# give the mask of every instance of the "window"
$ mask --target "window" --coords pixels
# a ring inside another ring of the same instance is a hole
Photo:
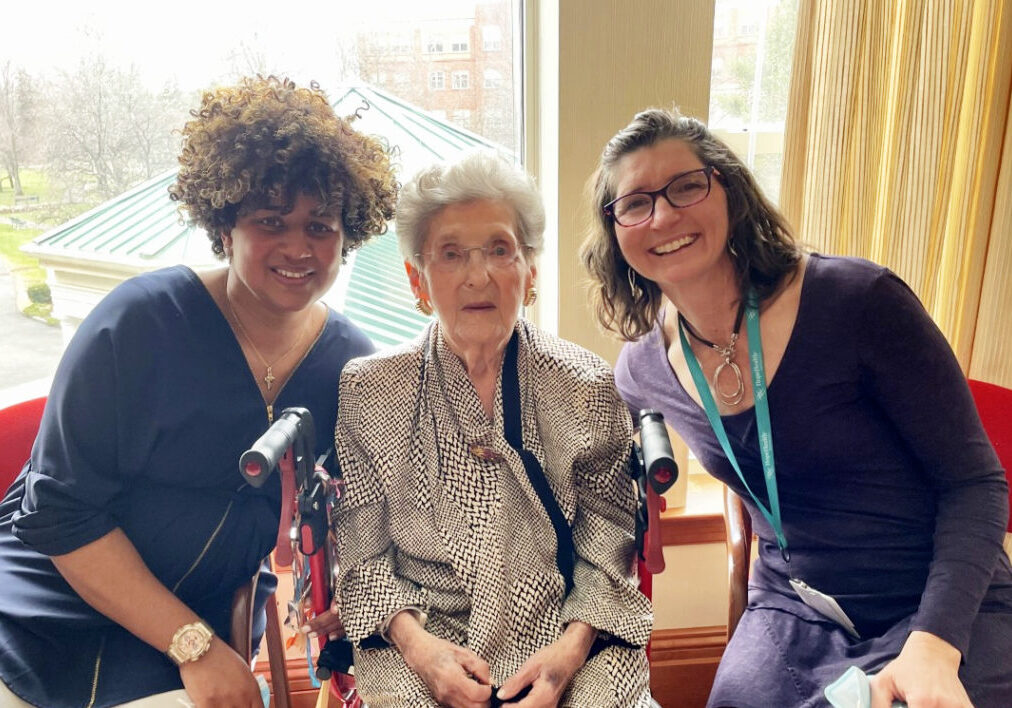
[[[715,14],[714,21],[714,35],[715,39],[722,39],[728,36],[730,32],[729,25],[729,18],[725,15],[719,14]]]
[[[390,36],[389,41],[389,51],[393,54],[408,54],[411,50],[411,41],[410,36],[401,34],[395,34]]]
[[[715,20],[711,81],[710,126],[714,133],[728,144],[753,172],[766,195],[775,203],[779,200],[783,153],[784,130],[797,12],[797,0],[770,0],[762,5],[749,0],[716,0],[715,18],[735,18],[729,23]],[[729,26],[737,28],[738,34],[730,37]]]
[[[496,89],[501,88],[503,81],[502,73],[496,69],[485,69],[483,76],[484,81],[483,86],[487,89]]]
[[[156,27],[135,30],[125,25],[121,1],[90,0],[86,3],[59,3],[59,13],[36,3],[4,4],[3,19],[8,30],[0,44],[0,90],[6,65],[31,101],[31,119],[17,137],[17,176],[8,176],[5,160],[10,132],[0,117],[0,271],[10,271],[26,328],[42,328],[44,334],[30,345],[14,331],[0,339],[0,361],[12,362],[0,383],[0,402],[9,389],[51,377],[67,337],[118,279],[106,275],[123,272],[122,256],[65,248],[47,237],[45,253],[20,250],[45,233],[69,234],[79,215],[101,205],[116,212],[136,194],[165,199],[167,183],[142,188],[177,169],[178,131],[205,89],[232,84],[240,75],[271,74],[289,77],[302,87],[316,80],[345,116],[358,112],[364,130],[381,135],[380,109],[404,112],[403,129],[385,138],[403,155],[417,155],[400,163],[406,171],[432,157],[423,142],[447,138],[452,145],[491,146],[518,152],[519,85],[510,69],[520,61],[506,50],[523,44],[511,40],[520,18],[521,0],[409,0],[318,4],[294,43],[276,43],[276,17],[255,11],[236,16],[228,3],[203,3],[201,24],[184,12],[164,15]],[[133,235],[147,268],[154,269],[182,262],[197,268],[216,265],[204,233],[178,228],[173,204],[170,225],[140,224]],[[341,271],[335,295],[323,299],[365,327],[378,347],[390,344],[384,333],[402,313],[396,304],[375,310],[357,284],[366,272],[373,246],[367,243]],[[108,87],[106,124],[119,133],[96,136],[114,153],[104,164],[88,164],[87,145],[75,147],[59,136],[68,134],[66,121],[96,106],[97,86]],[[473,91],[493,61],[502,78],[494,93]],[[215,49],[197,58],[178,57],[178,37]],[[180,233],[178,240],[167,244],[148,239],[147,233]],[[371,92],[367,100],[347,91],[352,85]],[[412,299],[405,284],[404,294],[409,319]],[[487,45],[501,54],[487,55],[480,50]],[[13,195],[15,182],[21,183],[23,194]],[[222,25],[233,29],[222,36]]]
[[[485,25],[481,27],[482,39],[482,49],[487,52],[497,51],[501,51],[502,47],[502,28],[497,25]]]
[[[485,113],[483,121],[483,134],[495,134],[511,127],[506,123],[504,121],[501,115],[493,113]]]
[[[449,118],[452,122],[466,129],[471,129],[472,110],[462,109],[451,111]]]

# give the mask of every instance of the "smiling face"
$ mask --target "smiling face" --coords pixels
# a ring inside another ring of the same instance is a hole
[[[301,193],[295,201],[293,210],[285,215],[280,207],[257,209],[238,218],[234,227],[221,236],[232,274],[242,286],[235,294],[245,308],[258,310],[267,317],[300,311],[313,304],[332,286],[340,266],[344,236],[340,214],[323,216],[316,213],[320,201]]]
[[[729,232],[729,226],[726,194],[715,171],[712,176],[710,194],[700,202],[684,208],[675,208],[663,197],[657,199],[652,218],[633,227],[614,226],[619,247],[628,264],[642,276],[656,282],[666,294],[713,276],[733,277],[734,268],[726,248]],[[675,176],[705,167],[686,143],[677,139],[667,139],[627,154],[616,163],[613,171],[616,187],[615,194],[620,196],[639,191],[653,191],[661,188]]]
[[[408,264],[413,293],[419,298],[430,301],[451,349],[460,354],[474,348],[505,346],[513,330],[524,295],[536,276],[536,267],[527,261],[527,254],[518,237],[513,209],[507,203],[496,200],[477,200],[445,207],[430,220],[423,245],[422,267],[420,271]],[[463,266],[449,273],[436,267],[432,255],[452,246],[462,249],[479,249],[486,246],[492,247],[504,238],[519,246],[517,258],[506,266],[496,267],[488,263],[481,250],[470,250]]]

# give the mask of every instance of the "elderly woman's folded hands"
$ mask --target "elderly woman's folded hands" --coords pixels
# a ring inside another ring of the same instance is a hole
[[[585,662],[598,633],[592,626],[580,622],[571,622],[559,639],[535,653],[520,669],[503,684],[497,695],[505,705],[520,708],[556,707],[574,675]],[[532,687],[525,697],[522,692],[526,686]]]
[[[400,612],[390,622],[389,637],[400,651],[407,665],[421,678],[440,705],[456,708],[487,708],[491,697],[490,666],[474,652],[426,632],[413,614],[409,612]]]

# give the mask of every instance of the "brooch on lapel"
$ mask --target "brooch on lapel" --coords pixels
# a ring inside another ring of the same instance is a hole
[[[478,443],[472,443],[468,448],[470,454],[477,459],[484,461],[493,461],[498,462],[505,459],[501,454],[491,447]]]

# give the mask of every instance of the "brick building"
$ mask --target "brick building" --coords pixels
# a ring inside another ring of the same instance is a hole
[[[401,20],[391,18],[384,21],[382,27],[360,32],[356,38],[360,78],[459,126],[516,151],[519,141],[514,127],[520,123],[514,119],[518,109],[513,83],[513,21],[511,0],[475,3],[472,12],[438,18]]]

